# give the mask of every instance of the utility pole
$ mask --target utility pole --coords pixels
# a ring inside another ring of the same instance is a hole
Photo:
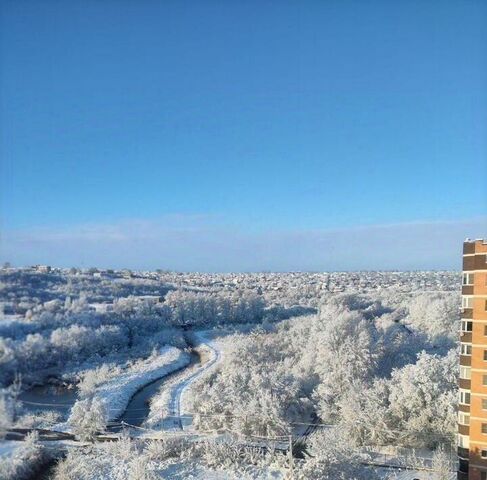
[[[289,479],[292,480],[294,479],[294,470],[293,472],[294,465],[293,452],[292,435],[289,435],[289,449],[288,453],[289,457]]]

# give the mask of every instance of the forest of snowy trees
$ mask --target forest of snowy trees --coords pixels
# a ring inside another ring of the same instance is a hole
[[[236,335],[230,340],[225,363],[202,381],[193,398],[193,410],[201,414],[199,421],[201,429],[228,426],[234,430],[262,435],[290,433],[293,423],[316,418],[320,423],[339,425],[352,445],[390,444],[417,447],[433,447],[454,437],[456,423],[457,339],[458,323],[456,317],[459,295],[447,292],[434,294],[390,295],[343,294],[326,298],[317,315],[295,318],[275,324],[266,324],[249,335]],[[210,413],[221,416],[205,416]]]
[[[153,304],[131,297],[115,300],[111,311],[101,313],[90,309],[85,297],[53,305],[43,305],[27,311],[24,319],[11,321],[0,325],[0,384],[7,386],[14,378],[15,374],[21,374],[25,380],[29,380],[34,366],[37,379],[45,373],[51,375],[56,372],[56,368],[62,368],[71,363],[77,364],[94,356],[101,357],[118,352],[130,350],[132,355],[146,355],[157,345],[169,344],[180,346],[182,341],[175,328],[185,326],[210,326],[224,323],[255,322],[263,318],[265,311],[265,302],[255,294],[239,292],[229,294],[188,292],[177,290],[168,293],[165,302]]]
[[[377,272],[322,274],[243,274],[239,275],[175,274],[168,272],[114,272],[57,270],[46,273],[12,268],[0,270],[0,301],[4,312],[0,325],[0,435],[13,427],[49,427],[63,420],[80,441],[94,441],[111,417],[98,392],[117,398],[117,385],[132,385],[132,393],[165,367],[163,352],[182,366],[188,362],[188,331],[213,332],[221,341],[223,360],[198,379],[190,391],[188,409],[192,412],[194,433],[229,431],[236,435],[276,438],[299,435],[306,424],[316,425],[315,431],[302,440],[309,456],[296,464],[296,479],[363,479],[386,478],[365,467],[356,453],[361,448],[384,447],[423,448],[440,452],[454,444],[457,396],[459,275],[446,272]],[[74,450],[56,467],[56,480],[97,479],[97,467],[110,479],[121,457],[130,465],[117,478],[160,479],[149,464],[164,468],[190,460],[210,469],[223,468],[242,478],[261,478],[262,471],[287,471],[287,458],[278,452],[258,451],[228,439],[223,443],[210,438],[196,444],[180,440],[146,443],[125,439],[116,445]],[[45,382],[67,385],[77,391],[77,400],[66,418],[55,411],[28,411],[19,398],[20,393]],[[0,473],[7,478],[22,478],[27,464],[39,462],[44,453],[34,434],[11,463],[0,461]]]

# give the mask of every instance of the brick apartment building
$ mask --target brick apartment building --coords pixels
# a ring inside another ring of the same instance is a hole
[[[461,345],[459,383],[458,442],[459,467],[458,480],[487,480],[487,240],[466,240],[463,247],[462,305],[461,324]]]

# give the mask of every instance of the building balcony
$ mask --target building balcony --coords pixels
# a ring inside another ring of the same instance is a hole
[[[479,254],[481,255],[477,255],[463,258],[463,271],[482,270],[487,269],[487,255],[483,254]]]
[[[460,365],[463,366],[471,366],[471,355],[460,355]]]
[[[474,293],[474,286],[472,285],[462,285],[462,295],[473,295]]]
[[[466,474],[468,479],[469,465],[469,461],[461,458],[459,459],[458,472],[461,473]]]
[[[461,332],[460,335],[460,341],[464,343],[472,343],[472,332]]]
[[[470,390],[471,388],[471,380],[469,379],[458,378],[458,387],[461,389]]]
[[[466,425],[459,424],[458,427],[458,432],[459,434],[469,436],[469,427],[470,426]]]
[[[483,253],[487,253],[487,239],[475,239],[477,240],[467,241],[469,242],[464,242],[464,254],[469,253],[477,253],[475,254]],[[472,248],[473,246],[473,250],[472,252]]]
[[[458,447],[457,449],[457,453],[460,458],[467,460],[469,459],[469,450],[468,448]]]

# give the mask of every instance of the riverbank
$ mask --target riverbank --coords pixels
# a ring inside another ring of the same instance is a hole
[[[164,347],[143,361],[136,361],[126,370],[95,388],[93,396],[103,403],[108,414],[107,421],[112,422],[118,420],[130,408],[130,404],[138,392],[157,381],[164,382],[168,375],[186,367],[191,361],[191,356],[188,352],[172,347]],[[23,441],[6,441],[0,442],[0,480],[40,479],[47,472],[43,471],[52,467],[64,448],[55,442],[39,442],[31,440],[28,434]],[[50,430],[62,432],[70,432],[69,420],[51,426]],[[59,408],[59,404],[53,403],[51,407],[55,410]],[[49,408],[49,404],[45,404],[43,408]]]
[[[155,354],[148,358],[144,364],[139,363],[132,368],[95,389],[94,397],[103,403],[108,413],[107,421],[111,422],[116,420],[124,413],[131,399],[140,389],[157,380],[164,377],[177,370],[184,367],[190,363],[191,358],[189,353],[180,350],[174,347],[164,347]]]

